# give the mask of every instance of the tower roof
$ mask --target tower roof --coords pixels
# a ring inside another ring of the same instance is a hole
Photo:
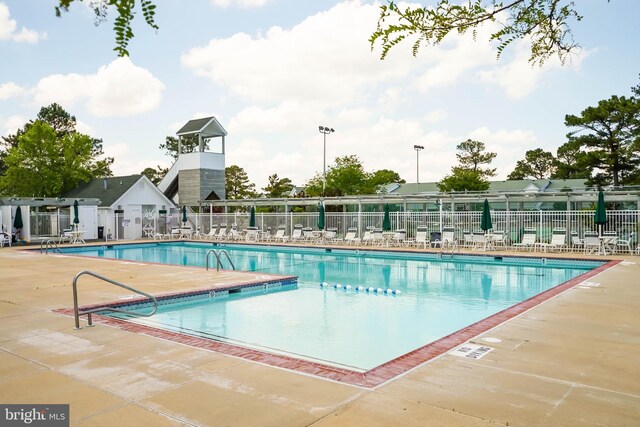
[[[193,134],[198,134],[205,138],[219,137],[228,135],[226,131],[214,116],[190,120],[175,134],[179,136]]]

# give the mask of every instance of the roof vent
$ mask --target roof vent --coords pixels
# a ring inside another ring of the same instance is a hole
[[[107,184],[107,179],[105,178],[103,178],[103,186],[104,190],[107,190],[108,185]]]

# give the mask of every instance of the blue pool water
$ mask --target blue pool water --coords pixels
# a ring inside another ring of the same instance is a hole
[[[226,245],[214,249],[226,249],[238,270],[299,276],[298,286],[286,286],[273,292],[246,292],[163,305],[153,317],[129,319],[135,322],[302,358],[365,371],[456,331],[599,266],[601,262],[482,256],[458,256],[450,260],[439,260],[435,254],[419,254],[341,250],[326,251],[321,248],[303,248]],[[213,245],[205,243],[180,242],[143,245],[106,246],[63,249],[64,253],[137,261],[204,267],[206,253]],[[357,285],[385,289],[389,288],[402,291],[396,295],[356,291]],[[353,287],[349,290],[333,288],[336,283]],[[321,288],[323,281],[331,286]]]

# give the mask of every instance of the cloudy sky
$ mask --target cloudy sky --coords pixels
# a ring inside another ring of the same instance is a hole
[[[148,166],[169,166],[172,160],[157,147],[189,119],[214,114],[228,131],[226,164],[242,166],[260,189],[274,172],[300,185],[322,169],[323,138],[317,127],[324,124],[337,130],[327,138],[327,163],[340,155],[357,154],[368,170],[393,169],[409,182],[416,182],[415,143],[427,147],[420,155],[420,182],[440,180],[455,163],[455,145],[469,137],[484,142],[489,150],[497,152],[498,178],[504,179],[527,150],[540,147],[554,152],[565,140],[564,114],[575,114],[612,95],[627,95],[639,81],[640,2],[636,0],[581,0],[577,3],[584,20],[573,25],[574,36],[583,49],[564,67],[552,59],[541,68],[528,65],[529,47],[525,41],[512,45],[501,60],[496,60],[495,49],[484,36],[490,28],[482,28],[476,40],[451,34],[441,46],[422,49],[416,59],[411,54],[410,42],[395,48],[385,61],[379,61],[379,51],[371,52],[368,39],[377,24],[378,4],[370,1],[292,0],[156,0],[158,33],[145,26],[141,15],[134,20],[135,37],[129,47],[131,58],[116,58],[111,21],[95,27],[92,10],[77,1],[61,19],[54,16],[55,0],[0,0],[0,134],[7,135],[35,117],[40,107],[56,101],[77,117],[81,131],[103,139],[105,152],[115,158],[115,175],[136,174]]]

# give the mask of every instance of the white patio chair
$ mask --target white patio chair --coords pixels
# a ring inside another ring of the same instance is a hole
[[[584,241],[580,238],[577,231],[572,231],[571,234],[571,247],[572,251],[576,250],[577,249],[583,249],[584,245]]]
[[[552,237],[549,243],[544,242],[540,242],[535,245],[545,251],[556,249],[556,250],[561,251],[566,248],[566,228],[554,228],[552,231]]]
[[[475,250],[481,249],[485,251],[492,248],[492,246],[486,235],[486,233],[482,230],[477,230],[472,232],[473,240],[474,244],[472,249]]]
[[[602,231],[601,241],[603,252],[615,253],[618,239],[618,231]]]
[[[468,248],[474,246],[473,234],[468,230],[463,230],[463,246]]]
[[[217,233],[214,237],[214,240],[216,240],[220,241],[225,239],[227,235],[227,224],[225,223],[221,223]]]
[[[373,243],[373,228],[367,227],[363,236],[361,240],[361,244],[364,245],[369,245]]]
[[[628,238],[625,239],[621,238],[617,239],[616,246],[616,253],[624,251],[624,252],[628,252],[631,255],[633,255],[632,243],[634,239],[634,237],[636,233],[635,232],[631,232],[628,237]]]
[[[530,251],[534,249],[537,241],[537,236],[536,238],[537,233],[535,228],[525,228],[523,236],[521,242],[513,244],[514,249],[518,249],[522,248],[522,249]]]
[[[597,232],[589,231],[584,233],[583,243],[584,253],[599,253],[601,249],[601,241],[599,237]]]
[[[11,235],[8,234],[3,231],[1,232],[0,233],[0,247],[3,247],[7,243],[10,248],[12,243]]]
[[[209,232],[209,233],[201,235],[201,240],[214,240],[216,236],[217,232],[217,225],[213,225]]]
[[[450,247],[455,246],[456,242],[455,235],[455,231],[454,227],[443,227],[442,232],[441,241],[441,245],[444,247]]]
[[[258,227],[247,227],[245,234],[245,241],[248,242],[257,242],[258,240],[259,231]]]
[[[424,250],[431,244],[427,226],[422,226],[417,226],[415,239],[411,243],[417,247],[422,246]]]
[[[385,241],[384,239],[383,230],[380,228],[375,228],[372,233],[372,239],[371,244],[380,246],[384,245]]]
[[[275,233],[272,237],[272,241],[279,242],[285,242],[289,240],[289,236],[286,235],[286,228],[284,225],[280,225],[282,226],[279,226]]]
[[[398,246],[402,246],[404,243],[406,237],[406,233],[407,233],[405,229],[397,229],[394,233],[391,239],[392,246],[393,245]]]
[[[501,247],[502,249],[506,249],[506,241],[505,232],[500,230],[496,230],[498,231],[493,231],[492,236],[492,244],[494,248]]]
[[[356,243],[357,243],[361,240],[357,237],[357,228],[355,227],[349,227],[343,239],[335,239],[333,240],[338,241],[346,244],[349,245]]]
[[[294,229],[292,234],[291,237],[291,241],[294,242],[303,241],[304,239],[303,233],[302,230],[303,229],[301,224],[296,224],[295,226],[294,224]]]

